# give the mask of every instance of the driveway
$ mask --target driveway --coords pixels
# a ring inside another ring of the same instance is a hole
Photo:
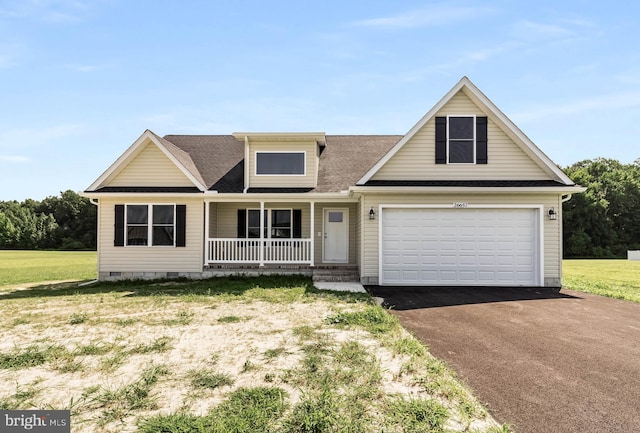
[[[558,293],[546,290],[514,288],[411,288],[368,286],[369,293],[384,299],[384,303],[400,320],[403,325],[429,346],[434,355],[448,362],[467,382],[498,421],[510,423],[518,433],[568,432],[585,433],[623,433],[640,432],[640,304],[565,290]]]

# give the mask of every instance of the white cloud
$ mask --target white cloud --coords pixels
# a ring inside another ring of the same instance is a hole
[[[563,20],[557,20],[553,23],[548,23],[536,22],[525,20],[514,23],[511,27],[511,32],[512,36],[519,40],[528,42],[555,41],[563,41],[586,37],[594,37],[600,33],[596,25],[586,20],[573,19],[569,20],[565,19]]]
[[[0,161],[15,163],[23,163],[30,162],[32,161],[28,158],[23,156],[7,155],[0,155]]]
[[[79,22],[85,19],[93,3],[88,1],[74,0],[14,0],[7,3],[0,7],[0,16],[3,16],[14,19],[19,18],[29,18],[52,22],[60,23]]]
[[[553,103],[523,111],[514,113],[511,117],[518,122],[526,122],[535,121],[554,116],[562,115],[566,116],[580,114],[593,111],[606,111],[636,107],[640,107],[640,91],[629,92],[603,95],[578,100],[570,101],[566,103]]]
[[[351,23],[353,26],[377,28],[409,28],[426,27],[445,26],[468,20],[476,19],[493,11],[492,9],[483,7],[463,6],[458,6],[447,4],[440,4],[438,5],[431,5],[427,7],[390,16],[362,20]]]
[[[28,147],[45,145],[55,140],[76,136],[82,133],[84,129],[80,124],[64,124],[55,126],[36,129],[17,129],[4,131],[0,133],[0,149],[11,149]]]
[[[74,71],[84,73],[94,72],[100,69],[101,69],[101,67],[97,65],[87,65],[67,64],[69,65],[65,65],[65,67]]]

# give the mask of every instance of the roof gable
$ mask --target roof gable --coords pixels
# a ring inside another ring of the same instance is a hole
[[[148,129],[86,190],[94,191],[107,186],[119,187],[124,186],[177,186],[181,187],[194,186],[201,191],[205,190],[202,179],[189,155],[158,136]],[[153,166],[154,172],[162,173],[158,179],[153,176],[145,176],[145,168]],[[176,185],[172,185],[167,179],[172,179]]]
[[[538,176],[552,179],[567,185],[573,185],[572,181],[507,117],[466,77],[463,77],[436,105],[432,107],[418,123],[388,152],[357,181],[357,185],[362,185],[374,179],[381,180],[381,176],[376,176],[379,172],[383,175],[386,164],[393,164],[392,160],[405,146],[410,147],[422,138],[421,134],[429,134],[429,128],[434,122],[437,115],[442,114],[443,109],[455,106],[457,99],[467,99],[478,111],[474,113],[454,113],[458,114],[467,114],[486,115],[496,131],[512,141],[511,156],[517,159],[520,164],[527,167],[528,177],[532,179]],[[437,173],[425,173],[430,179],[434,174],[447,175],[445,171],[441,170]],[[488,177],[492,175],[486,166],[476,170],[479,174],[483,168]],[[522,171],[518,170],[516,179],[522,178]],[[450,170],[451,175],[460,171]],[[428,162],[433,163],[433,157]],[[433,149],[424,149],[425,152]],[[508,176],[507,171],[503,176]]]

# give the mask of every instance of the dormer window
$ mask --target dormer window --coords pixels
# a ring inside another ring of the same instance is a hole
[[[256,152],[256,167],[255,169],[256,175],[269,176],[304,176],[306,173],[306,152]]]

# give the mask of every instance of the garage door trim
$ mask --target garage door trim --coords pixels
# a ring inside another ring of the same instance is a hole
[[[383,273],[383,239],[384,209],[454,209],[462,212],[468,209],[529,209],[537,211],[537,217],[538,223],[536,228],[537,232],[538,254],[538,270],[535,285],[540,286],[544,286],[544,233],[543,228],[544,224],[544,205],[520,204],[475,204],[454,202],[445,204],[379,204],[377,213],[379,217],[378,228],[378,276],[379,284],[384,286]]]

